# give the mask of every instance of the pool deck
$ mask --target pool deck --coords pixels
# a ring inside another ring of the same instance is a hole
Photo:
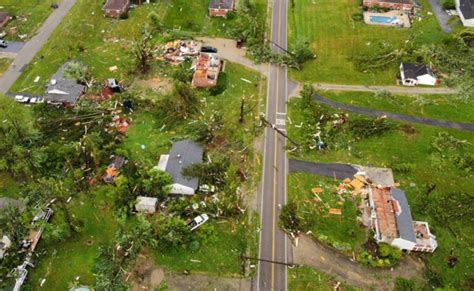
[[[369,12],[369,11],[363,13],[365,23],[371,25],[390,26],[394,26],[404,28],[410,28],[411,26],[410,20],[408,14],[401,11],[395,10],[394,10],[384,13]],[[377,16],[386,17],[390,18],[396,16],[400,22],[396,23],[390,23],[372,22],[370,19],[371,16]]]

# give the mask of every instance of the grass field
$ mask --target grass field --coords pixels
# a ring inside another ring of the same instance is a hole
[[[375,93],[365,92],[347,92],[325,91],[320,94],[325,97],[338,102],[350,104],[356,106],[390,112],[430,118],[442,120],[463,122],[474,123],[474,118],[473,103],[465,103],[454,100],[451,95],[393,95],[388,98],[376,97]]]
[[[297,267],[288,270],[288,290],[293,291],[310,291],[314,290],[323,291],[330,291],[334,290],[334,286],[338,283],[336,280],[309,267]],[[358,290],[345,285],[341,285],[342,290]]]
[[[112,209],[113,205],[110,201],[107,188],[112,186],[103,186],[96,189],[92,195],[82,195],[74,199],[71,203],[71,207],[75,216],[84,222],[84,227],[82,231],[64,242],[51,245],[39,245],[41,255],[34,270],[30,274],[27,287],[31,287],[33,290],[40,289],[39,285],[42,280],[46,278],[43,289],[52,290],[65,290],[69,288],[69,283],[74,282],[76,277],[79,276],[79,283],[86,285],[93,285],[95,280],[92,274],[92,270],[99,245],[109,242],[114,238],[116,227],[116,223]],[[52,222],[56,219],[62,219],[61,214],[56,212]]]
[[[304,232],[311,231],[315,237],[345,252],[357,251],[365,241],[366,237],[366,231],[359,224],[357,220],[358,212],[357,207],[358,203],[358,199],[352,198],[350,194],[337,195],[337,187],[341,181],[334,181],[330,179],[315,175],[303,173],[291,173],[288,178],[288,197],[290,202],[295,201],[298,205],[298,210],[302,217],[306,228]],[[314,200],[315,196],[310,190],[317,187],[323,188],[323,192],[318,194],[322,201],[318,202]],[[332,215],[328,213],[329,208],[341,209],[343,215]]]
[[[16,27],[18,32],[14,37],[8,36],[7,39],[19,39],[18,35],[26,34],[28,38],[31,38],[53,10],[50,6],[53,3],[57,3],[61,5],[61,0],[57,1],[49,0],[2,0],[0,3],[1,8],[0,10],[9,12],[13,19],[8,24],[6,28],[7,32],[11,27]]]
[[[14,179],[8,174],[0,172],[0,189],[1,197],[5,197],[16,198],[21,196],[20,194],[19,196],[20,187],[17,181]]]
[[[131,11],[129,19],[125,20],[116,20],[102,16],[102,1],[93,1],[79,0],[54,32],[48,41],[22,75],[13,86],[11,91],[20,92],[43,93],[44,86],[60,66],[68,60],[72,59],[77,60],[87,65],[94,77],[101,83],[103,79],[112,77],[122,80],[125,76],[134,77],[126,74],[131,70],[134,59],[132,55],[131,48],[132,41],[138,36],[141,28],[148,20],[149,11],[154,11],[161,16],[165,13],[166,4],[162,2],[155,4],[141,6]],[[113,73],[108,70],[112,66],[118,66],[118,71]],[[39,75],[40,81],[34,84],[33,80]]]
[[[440,42],[446,35],[441,31],[434,16],[426,14],[432,9],[426,0],[421,0],[423,21],[416,20],[411,29],[402,29],[391,27],[370,26],[360,21],[354,21],[351,16],[362,11],[358,0],[344,0],[340,1],[320,0],[295,0],[295,7],[289,9],[289,46],[295,43],[297,39],[302,38],[309,40],[312,48],[317,55],[316,59],[304,64],[303,71],[290,71],[290,77],[300,81],[309,82],[320,82],[350,84],[364,84],[368,85],[379,84],[395,84],[398,65],[395,65],[389,69],[374,73],[370,72],[364,73],[356,70],[351,60],[354,55],[371,49],[380,40],[400,47],[408,38],[411,33],[416,34],[420,43],[431,43]]]
[[[322,152],[315,150],[309,150],[293,155],[300,159],[325,162],[353,163],[359,165],[368,165],[398,169],[403,165],[408,166],[408,170],[394,170],[395,181],[400,183],[400,188],[406,192],[411,206],[412,215],[415,220],[428,221],[432,232],[437,236],[439,247],[433,254],[423,255],[427,262],[430,269],[437,273],[442,285],[463,288],[473,277],[469,275],[474,265],[474,258],[472,249],[474,229],[468,217],[461,221],[447,221],[435,215],[431,206],[428,210],[426,192],[429,185],[436,185],[436,196],[430,199],[439,199],[462,192],[471,194],[474,190],[472,182],[472,174],[465,173],[444,157],[437,154],[432,145],[434,137],[441,132],[446,132],[452,136],[465,141],[468,152],[472,152],[474,145],[474,136],[470,132],[442,129],[435,127],[416,125],[408,132],[401,130],[395,130],[380,136],[350,141],[348,147],[341,149]],[[289,107],[289,115],[294,122],[288,129],[291,138],[298,140],[305,133],[295,126],[302,121],[297,109],[299,100],[292,100]],[[458,264],[453,268],[449,268],[446,261],[450,254],[451,247],[459,258]],[[349,122],[356,115],[352,114],[349,118]]]

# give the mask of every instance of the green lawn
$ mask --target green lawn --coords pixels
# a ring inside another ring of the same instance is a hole
[[[165,253],[161,252],[156,252],[156,261],[158,265],[164,266],[174,271],[182,272],[187,269],[193,272],[206,272],[221,275],[226,275],[233,276],[241,274],[242,270],[241,266],[242,262],[240,258],[241,254],[239,250],[241,246],[247,244],[247,230],[242,229],[238,230],[233,230],[234,226],[230,222],[223,220],[215,222],[210,222],[210,227],[214,227],[216,232],[212,239],[202,243],[200,247],[196,252],[189,249],[179,249]],[[257,233],[255,229],[252,230]]]
[[[162,2],[142,6],[130,11],[130,17],[125,20],[119,20],[102,17],[102,1],[95,1],[79,0],[54,32],[48,41],[22,75],[13,86],[11,90],[17,92],[43,93],[44,86],[62,64],[71,59],[80,61],[87,65],[98,82],[113,77],[121,80],[126,77],[133,78],[135,74],[128,74],[132,67],[134,58],[131,51],[132,41],[139,35],[139,31],[148,20],[149,11],[154,11],[162,17],[166,10],[166,4]],[[114,72],[108,71],[111,66],[118,66],[118,70]],[[32,82],[38,75],[42,79],[37,83]]]
[[[320,94],[325,97],[335,101],[361,107],[375,109],[390,112],[430,118],[442,120],[474,123],[474,116],[473,103],[465,103],[454,100],[452,95],[393,95],[389,98],[376,97],[375,93],[367,92],[347,92],[325,91]]]
[[[354,55],[371,49],[379,41],[384,41],[400,47],[409,38],[410,33],[417,34],[419,43],[429,43],[440,42],[446,35],[441,31],[434,16],[426,14],[432,9],[426,0],[421,0],[423,21],[416,20],[411,29],[403,29],[392,27],[369,26],[361,21],[354,21],[351,16],[362,11],[358,0],[343,0],[339,1],[321,0],[295,0],[295,7],[289,9],[289,44],[295,44],[297,39],[302,38],[309,40],[318,58],[305,64],[302,71],[290,71],[290,76],[297,80],[307,82],[320,82],[350,84],[364,84],[368,85],[379,84],[395,84],[398,65],[394,65],[389,69],[374,73],[370,72],[364,73],[356,70],[351,60]]]
[[[12,59],[8,58],[0,58],[0,78],[8,68],[11,63],[12,63]]]
[[[194,32],[198,32],[202,31],[208,20],[208,10],[209,0],[198,0],[194,1],[178,0],[172,0],[167,8],[167,12],[163,20],[163,23],[166,28],[187,31]]]
[[[315,290],[322,291],[333,291],[337,281],[327,275],[320,273],[313,269],[309,267],[296,267],[288,270],[288,290],[293,291],[311,291]],[[357,289],[341,284],[342,290],[357,290]]]
[[[337,187],[341,181],[333,181],[332,179],[310,174],[302,173],[291,173],[288,178],[288,197],[290,202],[295,201],[298,206],[298,213],[301,215],[305,229],[304,232],[311,231],[315,237],[343,251],[348,252],[359,249],[366,239],[366,231],[359,224],[357,220],[358,213],[357,206],[359,202],[357,198],[352,198],[350,194],[337,195]],[[314,200],[315,196],[310,190],[317,187],[323,188],[323,192],[318,194],[322,201],[318,202]],[[342,215],[333,215],[329,214],[329,208],[334,208],[342,210]]]
[[[81,232],[75,235],[66,241],[52,245],[39,245],[39,253],[46,252],[38,259],[36,267],[30,274],[28,285],[33,289],[40,289],[39,284],[44,277],[46,280],[42,289],[49,290],[66,290],[69,288],[68,284],[74,281],[77,276],[80,276],[79,283],[86,285],[93,285],[95,280],[92,274],[92,270],[99,245],[106,243],[113,239],[115,235],[116,223],[113,213],[113,205],[110,201],[111,197],[108,197],[108,187],[114,186],[101,186],[95,190],[93,194],[82,195],[73,199],[70,206],[73,210],[73,214],[84,222],[84,227]],[[62,219],[62,215],[58,211],[53,218],[52,223],[57,219]]]
[[[17,27],[17,33],[14,37],[8,35],[8,39],[14,39],[19,40],[18,35],[26,34],[30,39],[46,19],[53,10],[50,6],[53,3],[57,3],[61,5],[61,0],[57,1],[49,0],[2,0],[0,4],[0,11],[8,11],[13,18],[8,24],[5,30],[7,31],[13,27]]]
[[[471,132],[443,129],[428,126],[414,125],[414,131],[394,130],[381,136],[350,141],[350,147],[322,152],[315,150],[307,150],[291,155],[296,158],[313,161],[351,163],[361,165],[368,165],[393,168],[396,182],[401,184],[400,188],[407,193],[414,220],[429,221],[431,230],[437,237],[439,247],[434,253],[424,255],[430,268],[439,274],[439,278],[444,286],[451,285],[456,288],[464,288],[468,282],[472,278],[470,270],[474,269],[474,258],[472,249],[474,229],[469,216],[458,222],[441,219],[435,214],[433,206],[427,208],[427,202],[433,199],[444,199],[459,192],[474,193],[474,185],[472,181],[472,174],[466,174],[444,156],[436,153],[432,146],[433,138],[441,132],[446,132],[450,135],[466,142],[466,151],[472,153],[474,149],[474,136]],[[304,133],[301,128],[294,127],[303,121],[298,111],[300,100],[292,100],[289,106],[289,114],[293,123],[287,128],[291,138],[299,140]],[[459,258],[458,264],[453,268],[448,268],[447,261],[452,247]],[[436,185],[436,195],[427,197],[426,192],[429,185]],[[357,116],[351,113],[348,121]]]
[[[21,196],[19,192],[20,190],[20,186],[16,180],[12,177],[9,174],[0,172],[0,197],[5,197],[16,198]]]

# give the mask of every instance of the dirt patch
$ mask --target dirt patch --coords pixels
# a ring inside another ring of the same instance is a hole
[[[425,267],[421,260],[410,256],[406,256],[400,261],[399,265],[393,268],[371,268],[360,265],[346,256],[339,253],[335,250],[311,239],[310,237],[302,235],[299,239],[298,247],[293,247],[293,255],[295,263],[309,266],[329,275],[333,276],[337,279],[351,286],[366,289],[374,288],[378,290],[393,290],[393,280],[398,277],[402,277],[406,279],[422,279],[422,277]]]
[[[154,77],[154,78],[146,80],[139,80],[134,82],[134,86],[135,85],[142,88],[147,88],[158,91],[159,92],[163,94],[166,94],[171,93],[174,87],[173,84],[173,80],[169,78],[163,78],[158,76]]]
[[[150,255],[141,254],[138,258],[132,272],[131,277],[132,286],[131,291],[150,290],[154,290],[160,286],[163,281],[164,277],[164,270],[155,265],[153,260]]]

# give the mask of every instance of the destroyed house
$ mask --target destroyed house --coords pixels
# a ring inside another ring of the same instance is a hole
[[[172,178],[172,182],[170,192],[172,194],[193,195],[198,188],[199,184],[199,180],[194,177],[187,177],[182,174],[183,169],[191,165],[202,163],[203,152],[203,148],[199,145],[189,140],[185,140],[174,143],[169,154],[167,155],[161,155],[158,165],[156,169],[168,172]]]
[[[1,28],[5,27],[10,20],[11,18],[9,14],[10,13],[0,11],[0,28]]]
[[[437,247],[436,237],[430,233],[429,227],[427,222],[412,221],[411,211],[405,193],[400,189],[393,187],[378,187],[370,186],[368,189],[368,198],[371,211],[370,220],[371,218],[371,225],[375,233],[374,237],[377,242],[384,242],[405,251],[410,251],[433,252]]]
[[[69,78],[64,75],[64,71],[70,63],[66,63],[61,66],[48,83],[45,98],[46,102],[53,104],[75,105],[80,96],[84,94],[86,87],[85,85],[79,83],[75,80]]]
[[[363,6],[367,8],[371,8],[375,7],[382,8],[397,10],[410,11],[412,11],[415,6],[415,4],[414,0],[363,0]]]
[[[432,70],[428,66],[421,64],[405,63],[401,63],[400,68],[400,74],[403,85],[407,86],[424,85],[428,85],[433,86],[437,84],[437,79]]]
[[[235,9],[235,1],[233,0],[210,0],[209,9],[209,15],[212,16],[216,16],[225,17],[229,13]]]
[[[192,86],[196,87],[201,88],[213,87],[217,85],[218,79],[219,74],[221,69],[221,60],[217,56],[217,54],[211,53],[209,54],[205,53],[201,53],[198,58],[194,61],[193,66],[194,72],[192,82]]]
[[[102,9],[104,13],[105,16],[110,17],[119,17],[127,12],[129,8],[130,4],[130,0],[107,0]]]

